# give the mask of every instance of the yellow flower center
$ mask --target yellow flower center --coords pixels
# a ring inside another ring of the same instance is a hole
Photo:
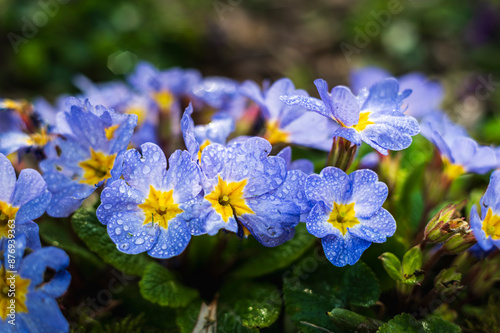
[[[449,179],[453,180],[464,174],[466,172],[464,167],[458,164],[452,164],[447,158],[443,158],[444,172],[444,173]]]
[[[0,108],[2,108],[14,110],[20,110],[24,107],[23,106],[25,103],[9,99],[3,99],[0,103]]]
[[[178,207],[180,206],[174,202],[173,195],[173,190],[168,191],[166,192],[157,190],[150,184],[150,190],[145,202],[137,206],[142,209],[145,215],[143,224],[154,223],[167,230],[169,221],[184,211]]]
[[[201,160],[202,151],[211,143],[208,139],[204,141],[200,146],[198,154],[198,160],[202,161]]]
[[[144,123],[144,122],[146,118],[147,111],[142,107],[136,106],[131,106],[124,112],[127,114],[132,114],[137,115],[138,119],[138,126]]]
[[[338,204],[334,201],[334,207],[332,211],[329,216],[328,222],[332,224],[336,228],[341,231],[341,233],[345,236],[349,228],[351,228],[360,223],[358,219],[355,216],[355,212],[354,207],[355,203],[347,204],[348,205],[342,204]]]
[[[16,215],[19,208],[17,207],[13,207],[10,205],[2,201],[0,201],[0,239],[3,237],[8,237],[8,231],[9,229],[8,224],[9,220],[14,220]]]
[[[227,223],[230,217],[235,216],[240,216],[247,213],[250,214],[255,214],[250,207],[249,208],[243,196],[243,190],[247,183],[246,179],[239,182],[225,182],[219,175],[218,182],[213,191],[205,196],[205,199],[209,201],[217,213],[221,215],[223,220]]]
[[[31,282],[30,280],[21,278],[18,274],[12,275],[6,272],[3,266],[0,269],[0,316],[4,322],[10,312],[9,305],[12,309],[12,304],[15,306],[14,311],[17,313],[27,313],[28,311],[26,304],[26,300],[28,292],[28,288]]]
[[[116,131],[119,127],[118,123],[117,125],[113,125],[107,128],[105,128],[105,134],[107,139],[110,140],[114,138],[114,135]]]
[[[361,112],[359,116],[359,120],[357,124],[352,126],[347,126],[337,119],[335,120],[343,127],[348,128],[352,128],[359,132],[363,131],[368,125],[374,124],[374,122],[370,121],[369,118],[371,112],[366,111],[368,112]]]
[[[158,92],[157,92],[153,94],[153,98],[154,100],[158,105],[161,110],[161,111],[168,112],[173,104],[175,100],[175,98],[173,94],[166,90]]]
[[[94,185],[102,181],[111,177],[111,171],[114,165],[116,154],[111,155],[107,155],[101,152],[97,152],[90,148],[91,157],[87,160],[79,163],[79,165],[84,171],[81,182],[82,183],[90,185]]]
[[[483,222],[482,230],[486,233],[487,236],[491,236],[494,240],[500,239],[500,216],[496,215],[493,215],[492,209],[490,208],[489,208],[486,216]]]
[[[39,133],[35,133],[31,134],[29,139],[28,140],[28,144],[34,146],[45,146],[51,139],[51,138],[48,133],[47,134],[46,128],[42,128]]]
[[[279,123],[275,120],[276,121],[271,121],[267,122],[266,129],[266,133],[265,131],[264,138],[266,139],[272,144],[274,144],[284,142],[288,142],[289,133],[284,131],[279,128]]]

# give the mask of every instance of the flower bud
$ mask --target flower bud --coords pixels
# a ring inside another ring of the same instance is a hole
[[[462,252],[468,249],[473,246],[477,242],[472,230],[468,229],[464,232],[462,231],[456,233],[446,241],[443,245],[443,250],[451,254],[457,254]]]
[[[455,204],[449,204],[436,214],[427,225],[425,229],[425,240],[429,242],[436,243],[445,242],[457,232],[464,232],[469,229],[468,223],[461,218],[458,218],[458,213],[463,206],[464,202],[457,205]]]

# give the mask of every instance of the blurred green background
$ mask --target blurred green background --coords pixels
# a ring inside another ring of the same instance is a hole
[[[443,81],[448,91],[444,107],[456,120],[472,128],[488,119],[488,126],[478,134],[480,139],[500,144],[499,121],[494,114],[500,107],[500,7],[499,1],[455,0],[417,0],[409,1],[387,0],[311,0],[307,1],[289,0],[276,1],[254,0],[148,0],[108,1],[86,0],[0,0],[0,62],[2,66],[0,77],[1,96],[33,98],[39,94],[51,99],[60,94],[76,92],[71,79],[80,72],[95,81],[119,80],[132,70],[138,60],[147,60],[162,68],[177,66],[198,68],[204,75],[223,75],[240,80],[289,77],[300,87],[315,93],[311,81],[321,76],[331,84],[348,84],[350,68],[367,65],[382,66],[397,75],[418,70]],[[349,57],[344,52],[346,47],[352,51]],[[390,8],[398,8],[397,12],[390,13]],[[385,18],[383,12],[391,14]]]

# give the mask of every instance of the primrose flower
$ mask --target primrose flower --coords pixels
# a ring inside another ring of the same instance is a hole
[[[386,237],[392,236],[396,229],[396,222],[390,213],[386,210],[382,206],[388,195],[388,187],[383,183],[378,181],[377,174],[370,170],[358,170],[348,175],[340,169],[333,167],[326,167],[319,175],[315,174],[308,176],[305,185],[305,192],[309,200],[315,203],[307,219],[306,224],[308,231],[313,235],[322,239],[322,243],[325,254],[329,261],[336,266],[353,265],[358,261],[362,254],[373,242],[382,243],[386,241]]]
[[[208,181],[204,186],[205,196],[204,207],[206,218],[205,230],[210,235],[216,234],[221,228],[236,233],[241,237],[252,234],[262,245],[270,247],[277,246],[292,238],[294,234],[294,227],[298,224],[301,212],[308,209],[305,196],[302,191],[306,175],[298,170],[286,171],[286,163],[282,158],[274,156],[268,156],[272,148],[269,142],[261,138],[254,137],[244,141],[232,143],[225,147],[218,144],[211,144],[203,151],[201,159],[201,167]]]
[[[158,71],[155,67],[146,62],[142,62],[137,65],[135,72],[128,78],[129,83],[138,91],[147,95],[154,100],[160,111],[169,113],[173,111],[179,114],[180,108],[180,98],[191,95],[192,89],[201,79],[200,73],[196,70],[175,68],[163,71]]]
[[[194,160],[200,160],[203,149],[212,143],[216,143],[224,145],[226,144],[227,137],[234,131],[235,125],[232,118],[224,116],[215,117],[210,124],[194,126],[194,122],[191,116],[193,112],[193,108],[191,103],[186,109],[181,119],[181,128],[185,144],[187,149],[191,154]]]
[[[470,216],[470,224],[478,245],[485,251],[489,251],[494,246],[500,249],[500,171],[497,170],[492,173],[488,187],[484,195],[480,201],[480,208],[479,213],[475,204],[472,206]]]
[[[216,115],[223,115],[230,116],[235,119],[240,119],[245,108],[246,99],[240,94],[239,87],[240,84],[236,81],[228,78],[220,77],[206,77],[195,85],[192,87],[192,94],[195,98],[195,102],[200,101],[217,111]]]
[[[15,226],[15,236],[25,233],[28,243],[29,248],[36,249],[41,247],[38,230],[38,225],[32,221],[42,215],[45,211],[51,199],[51,193],[48,191],[46,183],[42,177],[36,170],[30,169],[25,169],[20,172],[19,177],[16,182],[16,174],[11,162],[2,154],[0,154],[0,240],[8,238],[10,228]]]
[[[301,89],[296,90],[292,81],[287,78],[282,78],[263,90],[253,81],[245,81],[240,88],[242,94],[246,96],[259,105],[263,117],[265,121],[265,132],[262,136],[272,144],[283,143],[291,143],[327,151],[330,150],[335,124],[332,120],[326,119],[314,113],[308,112],[302,106],[293,104],[287,105],[280,100],[280,96],[287,95],[295,95],[305,99],[309,98],[307,92]]]
[[[22,111],[24,103],[9,99],[0,99],[0,133],[8,132],[14,130],[21,130],[23,126],[23,122],[20,115]]]
[[[56,299],[65,293],[70,283],[71,275],[65,270],[69,264],[69,258],[63,250],[53,247],[47,247],[35,250],[23,258],[25,247],[24,235],[19,235],[16,239],[15,248],[7,248],[7,243],[5,242],[2,249],[2,256],[0,266],[0,287],[4,292],[0,293],[0,332],[45,332],[64,333],[69,331],[69,325],[62,314]],[[11,296],[4,290],[8,290],[14,279],[15,295]],[[15,299],[15,317],[12,319],[12,313],[9,307],[12,303]],[[49,269],[52,277],[49,281],[46,280]],[[12,254],[16,257],[15,264],[11,263]],[[15,325],[8,322],[15,318]],[[17,270],[17,274],[10,273]]]
[[[436,113],[425,118],[421,124],[423,135],[436,146],[440,153],[444,166],[445,175],[450,179],[454,179],[463,174],[468,173],[474,173],[483,174],[498,166],[495,150],[486,146],[480,146],[472,139],[468,135],[465,129],[461,126],[452,122],[444,113]]]
[[[66,217],[79,207],[84,199],[93,193],[95,189],[113,176],[119,177],[121,169],[120,159],[129,142],[137,122],[137,116],[119,114],[102,106],[93,107],[88,101],[83,102],[72,98],[72,105],[69,111],[65,111],[58,114],[56,131],[60,136],[45,149],[47,158],[40,163],[43,175],[53,196],[47,211],[49,215],[56,217]]]
[[[4,99],[0,101],[0,153],[7,155],[22,150],[27,150],[30,148],[43,148],[53,137],[47,124],[43,121],[44,119],[34,110],[32,105],[24,101],[16,101]]]
[[[150,256],[160,258],[168,258],[178,255],[184,251],[190,241],[192,233],[199,234],[202,227],[203,217],[199,216],[199,206],[203,198],[199,167],[192,159],[188,152],[178,150],[171,155],[168,161],[168,171],[166,157],[161,149],[153,143],[147,143],[142,145],[140,150],[133,149],[126,152],[123,161],[123,179],[116,180],[102,192],[100,205],[97,211],[97,215],[102,224],[107,225],[108,233],[120,251],[131,254],[135,254],[147,251]]]
[[[444,95],[444,91],[443,87],[439,82],[430,80],[422,74],[417,72],[407,74],[397,78],[401,90],[412,89],[412,94],[406,100],[408,107],[405,113],[418,119],[433,113],[440,108]],[[374,84],[383,79],[393,77],[390,73],[380,68],[374,67],[366,67],[351,72],[351,86],[354,92],[360,92],[364,88],[369,88]]]
[[[102,105],[115,111],[122,114],[135,114],[138,118],[138,123],[131,141],[137,147],[146,142],[157,142],[157,127],[159,120],[159,110],[155,101],[147,95],[134,92],[126,85],[120,82],[113,82],[101,84],[95,84],[87,78],[83,76],[78,76],[75,80],[75,84],[85,93],[79,99],[88,99],[92,105]]]
[[[334,87],[329,94],[327,82],[319,78],[315,83],[322,100],[298,95],[284,96],[280,99],[289,105],[302,105],[307,109],[318,113],[336,122],[336,127],[332,136],[342,137],[358,146],[364,141],[382,154],[387,155],[389,150],[401,150],[407,148],[412,142],[411,137],[419,133],[419,124],[413,117],[405,115],[401,110],[402,101],[412,92],[408,89],[399,94],[399,83],[394,79],[386,79],[378,82],[371,87],[369,91],[364,91],[356,98],[348,88],[343,86]]]

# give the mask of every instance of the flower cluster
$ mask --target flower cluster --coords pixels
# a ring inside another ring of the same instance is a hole
[[[30,328],[49,312],[58,328],[67,331],[67,325],[53,300],[65,291],[69,283],[68,258],[61,250],[41,247],[36,219],[45,212],[52,217],[68,217],[96,192],[101,196],[96,215],[119,251],[129,254],[146,253],[153,258],[170,258],[182,254],[193,238],[202,235],[214,236],[220,232],[233,233],[242,238],[252,237],[265,247],[276,247],[292,239],[300,222],[310,234],[320,239],[326,258],[335,266],[354,265],[372,243],[383,243],[396,232],[396,222],[389,205],[383,207],[390,191],[374,171],[350,166],[363,141],[382,155],[408,148],[420,130],[439,150],[447,178],[453,179],[467,172],[483,174],[498,166],[498,150],[478,145],[461,126],[454,124],[438,108],[443,95],[441,86],[416,73],[396,79],[377,69],[371,68],[353,73],[353,89],[339,85],[329,90],[327,82],[319,78],[315,83],[320,99],[312,97],[286,77],[261,86],[251,81],[240,82],[220,77],[203,77],[195,70],[172,69],[161,72],[148,63],[140,63],[125,83],[94,84],[82,76],[74,81],[83,92],[82,96],[62,98],[53,106],[40,98],[32,105],[24,101],[0,100],[0,243],[7,247],[9,221],[15,220],[21,258],[25,246],[31,249],[19,268],[20,303],[23,310],[23,324]],[[484,251],[500,244],[500,209],[496,203],[499,175],[496,171],[481,202],[481,215],[474,207],[470,216],[473,233]],[[468,246],[475,242],[465,220],[455,219],[426,230],[427,242],[443,242],[445,237],[464,238],[454,229],[467,225]],[[327,165],[306,159],[291,159],[296,147],[313,148],[319,155],[329,151]],[[51,283],[41,285],[46,266],[57,272]],[[23,166],[36,160],[41,173]],[[49,305],[34,311],[41,301]],[[464,248],[458,240],[456,252]],[[58,331],[47,326],[42,331]],[[14,166],[21,170],[17,179]]]
[[[483,174],[488,172],[497,167],[500,163],[497,159],[495,150],[491,147],[479,145],[476,141],[469,137],[466,130],[461,126],[452,122],[445,113],[436,112],[422,119],[422,134],[432,142],[436,146],[440,153],[444,168],[444,174],[450,179],[454,179],[466,173],[472,173]]]
[[[52,197],[44,180],[38,172],[32,169],[23,169],[16,181],[16,173],[9,159],[4,155],[0,153],[0,250],[2,254],[0,262],[0,287],[2,291],[0,295],[0,331],[5,332],[65,332],[69,331],[69,326],[62,314],[55,299],[65,293],[69,285],[71,277],[69,273],[65,270],[69,263],[69,259],[65,252],[60,249],[52,247],[41,247],[38,225],[33,220],[41,216],[45,211]],[[53,278],[47,279],[47,273],[54,273]]]

